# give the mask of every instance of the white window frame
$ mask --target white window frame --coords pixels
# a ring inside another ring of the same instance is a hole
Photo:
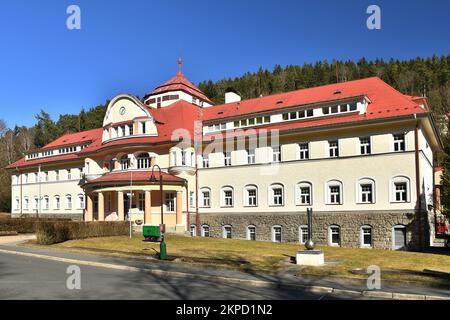
[[[372,141],[371,136],[362,136],[364,137],[359,137],[359,154],[362,155],[368,155],[372,154]],[[362,140],[364,139],[368,139],[368,143],[364,142],[363,144]],[[364,153],[363,151],[364,149]],[[367,150],[368,149],[370,150]]]
[[[392,136],[392,151],[395,152],[405,152],[407,147],[406,134],[405,132],[399,132],[397,133],[393,133]],[[404,147],[402,151],[401,149],[401,142],[398,142],[399,140],[396,141],[396,136],[400,136],[401,134],[403,137],[403,145]],[[395,150],[397,145],[399,145],[399,150]]]
[[[255,149],[248,149],[247,152],[247,164],[255,164],[256,162],[256,156]]]
[[[80,194],[77,196],[78,202],[78,208],[81,209],[85,209],[85,196],[84,194]]]
[[[230,208],[234,206],[234,191],[233,187],[229,186],[225,186],[221,188],[221,207]],[[227,192],[231,192],[231,204],[227,204],[229,197],[225,196]]]
[[[274,183],[269,186],[269,193],[268,191],[269,197],[269,206],[273,206],[280,207],[284,206],[285,202],[285,189],[283,184],[279,183]],[[274,188],[275,189],[279,189],[277,188],[281,188],[282,192],[281,197],[281,204],[277,204],[275,200]]]
[[[356,186],[356,190],[357,194],[356,193],[357,204],[375,204],[376,202],[376,184],[374,179],[370,178],[360,178],[357,182]],[[372,201],[368,202],[367,201],[363,201],[363,193],[362,187],[365,185],[371,185],[372,189]]]
[[[209,154],[204,154],[202,157],[202,164],[203,168],[208,168],[210,167],[209,158]]]
[[[302,182],[297,183],[295,187],[295,197],[296,205],[299,206],[305,206],[312,205],[313,203],[313,187],[311,182],[306,181],[302,181]],[[301,194],[302,188],[307,188],[305,187],[309,188],[309,203],[304,203],[301,201],[302,193]]]
[[[200,192],[199,207],[206,208],[210,208],[211,206],[211,189],[206,187],[204,187],[200,189]],[[208,202],[209,203],[205,204],[205,200],[204,193],[207,192],[208,194]]]
[[[233,230],[231,225],[227,224],[228,225],[223,225],[222,228],[222,237],[225,239],[232,239],[233,237]],[[230,237],[228,237],[228,233],[227,229],[229,228],[229,233]]]
[[[337,180],[331,180],[326,183],[325,188],[325,194],[326,198],[325,200],[325,204],[330,205],[342,205],[344,202],[344,194],[343,190],[344,190],[342,181]],[[335,186],[339,186],[339,198],[340,198],[338,203],[334,202],[331,201],[331,195],[332,197],[331,191],[331,187],[337,187]]]
[[[20,208],[20,199],[21,198],[17,197],[15,199],[15,210],[19,210]]]
[[[191,237],[195,237],[196,235],[196,226],[195,224],[191,224],[190,227],[190,233]]]
[[[407,203],[411,202],[411,187],[410,178],[406,176],[394,176],[390,181],[389,191],[390,197],[390,202],[393,203]],[[395,185],[398,183],[406,183],[406,201],[397,201],[396,198],[396,189]]]
[[[407,229],[405,225],[394,225],[392,228],[391,234],[392,244],[392,250],[405,250],[406,247],[407,249],[408,239],[408,234]],[[405,243],[403,248],[396,248],[395,243],[395,230],[398,229],[402,229],[404,230],[405,238]]]
[[[298,144],[299,152],[299,160],[309,160],[310,158],[310,143],[308,142],[303,142]],[[306,149],[302,149],[303,146],[306,146]]]
[[[340,155],[340,144],[339,139],[335,139],[337,140],[329,140],[328,143],[328,157],[331,158],[338,158]],[[338,146],[331,146],[332,143],[335,143],[336,141],[337,145]],[[331,154],[333,153],[333,155]],[[332,151],[333,149],[333,152]]]
[[[144,212],[145,210],[145,192],[139,192],[138,197],[138,209],[140,212]]]
[[[24,210],[27,210],[28,212],[29,208],[29,198],[27,195],[24,199]]]
[[[49,196],[45,195],[43,198],[44,202],[43,210],[49,210],[50,208],[50,200]]]
[[[149,154],[145,152],[141,153],[139,153],[137,157],[136,156],[137,164],[137,169],[141,170],[148,169],[151,167],[151,158]]]
[[[201,226],[201,236],[204,237],[210,237],[210,226],[208,224],[204,224],[202,225]],[[207,232],[206,233],[205,228],[207,228]]]
[[[373,246],[373,227],[369,225],[362,225],[360,229],[360,244],[361,248],[372,248]],[[365,244],[364,242],[364,238],[365,232],[364,234],[365,229],[370,229],[370,235],[371,239],[370,244]]]
[[[341,228],[339,225],[333,224],[328,227],[328,242],[330,246],[341,246],[342,238]],[[332,239],[333,239],[333,229],[334,229],[337,228],[339,232],[339,241],[338,243],[334,243]]]
[[[61,197],[59,195],[55,195],[54,198],[54,209],[56,210],[60,210],[61,208]]]
[[[308,225],[300,225],[298,231],[299,229],[299,243],[301,244],[305,244],[308,239]],[[303,237],[306,236],[306,241],[303,241]],[[306,227],[306,231],[304,230]]]
[[[69,195],[69,194],[65,196],[66,206],[65,205],[66,210],[71,210],[73,206],[72,199],[72,195]]]
[[[273,225],[271,228],[271,238],[272,242],[281,243],[283,239],[283,230],[281,225]],[[275,231],[278,227],[280,230],[280,240],[278,241],[277,242],[276,237],[277,233]]]
[[[39,200],[38,196],[34,196],[33,201],[33,210],[38,210],[39,208]]]
[[[224,161],[224,166],[226,166],[227,167],[232,165],[232,159],[231,152],[225,152],[223,153]]]
[[[190,191],[189,194],[189,200],[190,208],[195,208],[195,193],[194,191]]]
[[[281,149],[281,145],[277,145],[279,146],[272,147],[272,163],[278,163],[282,161]]]
[[[248,225],[246,229],[246,239],[251,241],[255,241],[256,239],[256,231],[257,229],[255,225]],[[255,239],[251,239],[251,236],[252,232],[250,230],[252,227],[254,230],[253,234],[254,232]]]
[[[166,191],[168,192],[164,192],[164,208],[165,212],[176,212],[176,196],[175,192],[174,192]]]
[[[244,197],[244,206],[249,207],[257,207],[258,205],[258,187],[255,185],[246,185],[243,190],[244,192],[243,199]],[[251,198],[255,201],[250,201],[250,197],[249,192],[251,191],[255,191],[255,194],[254,199],[253,197]],[[250,202],[255,202],[253,203]]]

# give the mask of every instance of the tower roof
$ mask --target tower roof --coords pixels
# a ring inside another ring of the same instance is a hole
[[[178,71],[176,75],[171,79],[155,88],[151,93],[147,94],[144,98],[144,100],[153,95],[159,94],[171,91],[176,91],[180,90],[185,92],[199,99],[207,102],[213,105],[213,102],[194,84],[190,81],[186,79],[181,69],[182,63],[181,56],[178,60]]]

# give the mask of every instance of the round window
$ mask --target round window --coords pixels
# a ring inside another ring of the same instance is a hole
[[[123,106],[122,106],[119,111],[121,115],[124,115],[126,111],[126,108]]]

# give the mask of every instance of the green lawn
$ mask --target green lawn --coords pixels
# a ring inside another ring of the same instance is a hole
[[[261,242],[212,238],[194,238],[172,235],[166,237],[168,255],[177,258],[186,263],[198,264],[237,269],[244,271],[275,272],[296,266],[289,262],[299,249],[304,249],[301,244]],[[383,279],[414,281],[424,281],[437,284],[450,284],[442,277],[433,277],[420,273],[425,269],[443,272],[450,275],[450,252],[438,254],[365,249],[323,247],[326,262],[333,262],[323,267],[315,267],[299,268],[299,273],[326,276],[353,277],[365,277],[353,274],[349,271],[356,268],[366,268],[371,265],[378,265],[382,270]],[[92,251],[102,254],[118,256],[143,256],[156,255],[159,251],[159,243],[142,242],[142,235],[135,235],[132,240],[125,236],[120,236],[69,241],[50,246],[56,248],[77,251]],[[414,271],[418,274],[410,274]]]

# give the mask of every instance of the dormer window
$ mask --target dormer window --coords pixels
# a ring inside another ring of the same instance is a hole
[[[129,124],[131,125],[128,125],[128,133],[129,135],[133,135],[134,133],[134,129],[133,124]]]
[[[122,170],[128,170],[128,169],[130,165],[130,160],[127,155],[124,155],[120,160],[121,171]]]

